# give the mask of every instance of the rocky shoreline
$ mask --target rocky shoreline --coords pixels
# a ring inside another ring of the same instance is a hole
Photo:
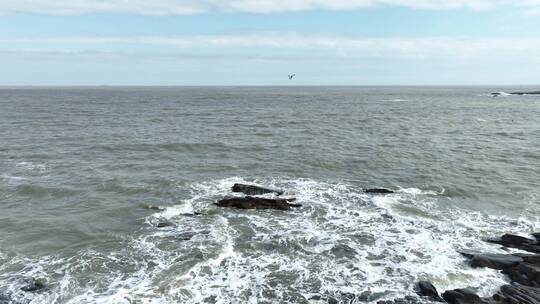
[[[503,285],[497,293],[490,297],[482,298],[471,289],[467,288],[448,290],[439,295],[437,289],[429,282],[418,282],[415,291],[421,298],[409,297],[387,301],[379,301],[378,304],[416,304],[423,303],[422,298],[430,301],[443,302],[451,304],[536,304],[540,303],[540,253],[540,233],[533,233],[531,238],[524,237],[510,234],[506,234],[497,239],[486,240],[491,243],[499,244],[506,248],[513,248],[527,251],[531,253],[502,254],[476,253],[462,252],[462,254],[469,259],[470,266],[474,268],[483,267],[500,270],[511,279],[511,284]]]

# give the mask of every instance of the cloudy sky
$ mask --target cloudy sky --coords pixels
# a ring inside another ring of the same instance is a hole
[[[0,0],[0,85],[292,85],[381,85],[540,84],[540,0]],[[292,82],[287,79],[289,72],[299,75]]]

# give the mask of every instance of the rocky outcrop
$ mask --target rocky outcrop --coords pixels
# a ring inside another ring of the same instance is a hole
[[[415,292],[420,296],[429,298],[431,300],[439,302],[444,302],[444,301],[440,296],[437,290],[434,285],[427,281],[421,281],[416,284],[415,288]]]
[[[260,195],[270,193],[274,193],[278,195],[278,196],[283,194],[284,192],[280,190],[271,189],[253,185],[241,184],[238,183],[234,184],[232,188],[232,192],[236,192],[243,193],[247,195]]]
[[[501,237],[497,239],[491,239],[487,241],[489,242],[499,244],[505,247],[514,248],[523,250],[536,253],[540,253],[540,243],[538,242],[537,233],[534,239],[510,234],[506,234]]]
[[[474,290],[467,288],[448,290],[442,294],[442,300],[450,304],[540,304],[540,254],[526,254],[522,253],[512,254],[493,254],[462,252],[463,255],[469,259],[471,267],[485,267],[493,269],[500,270],[509,277],[512,283],[501,287],[499,291],[493,296],[484,298],[480,297]],[[539,246],[540,233],[534,233],[531,238],[508,234],[504,235],[500,238],[487,241],[498,244],[511,248],[517,248],[534,253],[538,253],[540,249]],[[441,301],[435,287],[430,282],[419,282],[415,289],[418,295],[428,298],[433,301]],[[404,303],[397,300],[392,301],[380,301],[379,304],[389,304]]]
[[[20,289],[23,291],[28,292],[39,292],[45,289],[46,287],[45,281],[41,279],[31,278],[29,278],[24,280],[23,285]]]
[[[267,209],[288,210],[293,207],[300,207],[303,205],[297,204],[288,203],[296,199],[271,199],[246,196],[247,197],[231,198],[221,199],[218,203],[214,203],[219,207],[227,207],[241,209]]]

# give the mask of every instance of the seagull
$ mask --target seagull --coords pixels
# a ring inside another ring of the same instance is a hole
[[[289,80],[291,80],[297,75],[295,74],[290,74],[292,75],[288,75]]]

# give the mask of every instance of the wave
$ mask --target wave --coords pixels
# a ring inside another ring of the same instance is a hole
[[[493,269],[471,269],[457,251],[464,249],[497,252],[499,248],[480,241],[486,237],[507,232],[529,231],[538,228],[537,219],[498,217],[452,207],[443,192],[416,188],[400,188],[393,194],[384,196],[367,194],[353,184],[300,179],[272,178],[262,179],[230,178],[190,184],[177,189],[186,195],[178,203],[146,217],[140,231],[122,241],[121,247],[109,252],[82,251],[71,257],[45,257],[33,262],[13,258],[0,267],[0,283],[7,283],[12,276],[44,276],[52,283],[49,291],[29,299],[31,303],[49,303],[50,299],[68,303],[126,303],[136,301],[147,303],[209,303],[307,302],[315,298],[330,296],[340,299],[347,295],[357,295],[357,302],[371,302],[410,294],[415,280],[429,280],[444,290],[461,286],[472,286],[486,296],[506,282],[503,275]],[[285,195],[294,196],[303,207],[290,212],[254,210],[218,209],[211,204],[223,196],[230,195],[230,187],[237,182],[254,182],[274,188],[288,189]],[[156,223],[167,220],[174,224],[169,227],[156,229]],[[185,216],[199,211],[203,216]]]

